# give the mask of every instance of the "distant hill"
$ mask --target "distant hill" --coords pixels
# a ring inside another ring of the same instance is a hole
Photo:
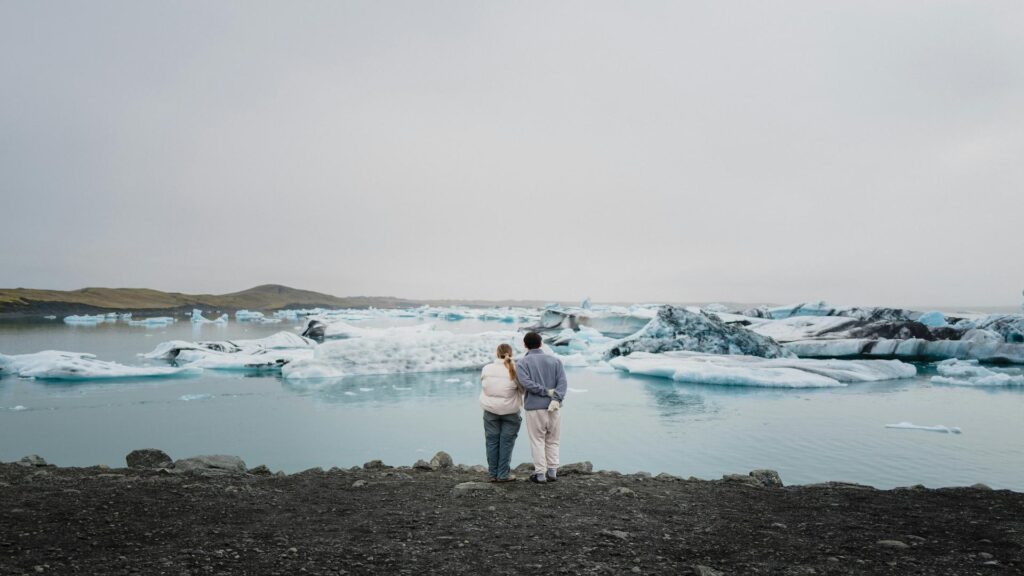
[[[180,293],[138,288],[87,288],[70,291],[46,290],[18,288],[14,289],[0,289],[0,314],[20,316],[51,313],[56,314],[81,312],[187,310],[193,308],[232,311],[241,309],[268,310],[321,307],[332,308],[365,308],[369,307],[388,308],[415,306],[423,303],[414,301],[389,297],[340,297],[278,285],[268,284],[233,293],[220,295]]]

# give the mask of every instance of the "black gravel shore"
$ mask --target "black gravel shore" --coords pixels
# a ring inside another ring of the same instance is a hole
[[[587,466],[570,467],[557,484],[537,485],[524,481],[488,485],[483,474],[463,467],[389,468],[374,462],[365,469],[313,471],[275,476],[263,467],[249,471],[58,468],[36,464],[0,464],[0,574],[517,574],[830,574],[953,575],[1024,574],[1024,494],[983,488],[877,490],[849,484],[778,487],[768,477],[740,476],[717,481],[586,472]]]

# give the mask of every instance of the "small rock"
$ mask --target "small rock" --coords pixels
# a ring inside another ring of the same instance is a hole
[[[452,468],[454,464],[450,455],[443,451],[440,451],[433,456],[430,464],[432,469],[437,470],[443,470]]]
[[[988,560],[990,561],[983,562],[982,565],[989,566],[998,566],[999,562],[995,560]]]
[[[422,470],[429,471],[433,469],[430,463],[424,460],[420,459],[412,467],[417,470]]]
[[[411,480],[414,478],[408,474],[401,472],[396,472],[390,471],[385,473],[384,472],[384,477],[392,478],[396,480],[405,481]]]
[[[637,573],[637,574],[641,573],[641,570],[639,566],[633,566],[630,571],[633,573]]]
[[[34,455],[23,456],[17,463],[18,465],[28,467],[43,467],[49,465],[41,456],[33,454]]]
[[[608,494],[611,496],[621,496],[636,497],[635,491],[625,487],[616,487],[609,490]]]
[[[707,566],[701,565],[693,565],[693,573],[698,576],[723,576],[723,572],[719,571]]]
[[[363,464],[363,470],[382,470],[390,467],[386,466],[381,460],[372,460]]]
[[[149,448],[131,451],[126,457],[126,461],[128,468],[137,469],[155,469],[168,468],[173,465],[173,461],[163,450]]]
[[[574,463],[563,465],[558,468],[558,476],[575,475],[588,475],[593,473],[593,464],[589,461],[583,461],[585,462]],[[533,469],[532,465],[528,465],[531,472]]]
[[[772,529],[773,528],[780,529],[784,530],[787,529],[787,525],[783,523],[777,522],[771,524]]]
[[[469,470],[472,472],[479,473],[487,473],[487,470],[488,471],[486,467],[481,465],[473,465],[475,466],[471,466]]]
[[[534,467],[532,463],[521,463],[514,469],[514,473],[526,475],[534,473]]]
[[[978,557],[983,560],[989,560],[993,559],[993,555],[989,553],[985,552],[980,552],[979,554],[978,552]]]
[[[272,473],[266,465],[260,465],[248,470],[249,474],[263,476],[270,476]]]
[[[741,484],[753,487],[764,487],[760,480],[749,475],[733,474],[723,475],[723,481]]]
[[[476,493],[491,491],[496,493],[504,491],[494,484],[486,482],[463,482],[452,488],[451,495],[457,498],[472,495]]]
[[[243,460],[237,456],[225,455],[201,455],[175,461],[172,470],[177,473],[189,473],[207,476],[238,474],[244,474],[247,469]]]
[[[875,543],[880,546],[898,549],[906,549],[910,547],[907,544],[901,541],[897,540],[880,540]]]
[[[839,561],[840,560],[836,557],[829,557],[825,560],[828,562],[833,563],[838,563]]]
[[[652,478],[652,477],[651,473],[644,471],[637,471],[633,476],[637,479],[639,480]]]
[[[668,482],[680,480],[678,477],[667,473],[660,473],[653,478],[657,481],[663,481]]]
[[[367,486],[367,482],[364,480],[356,480],[351,486],[354,488],[359,488]]]
[[[978,490],[991,491],[992,489],[991,487],[983,483],[976,483],[969,487]]]
[[[770,469],[758,469],[750,472],[748,475],[756,479],[765,487],[783,487],[784,485],[778,472]]]
[[[602,529],[600,534],[607,537],[623,540],[629,539],[629,533],[624,531],[618,530],[612,530]]]

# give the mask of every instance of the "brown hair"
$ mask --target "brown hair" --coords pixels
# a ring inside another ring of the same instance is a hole
[[[513,348],[508,343],[502,343],[497,348],[497,356],[502,359],[509,373],[509,376],[512,381],[518,383],[516,370],[513,361],[512,362]]]

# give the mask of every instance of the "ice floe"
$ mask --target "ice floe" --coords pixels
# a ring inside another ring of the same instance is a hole
[[[962,430],[958,427],[950,427],[943,425],[931,425],[933,426],[918,425],[908,422],[901,422],[896,424],[889,424],[885,425],[885,428],[892,429],[902,429],[927,431],[951,434],[961,434]]]
[[[521,350],[521,344],[512,332],[492,332],[476,334],[454,334],[443,330],[419,333],[394,333],[380,337],[367,337],[328,341],[316,348],[312,358],[291,362],[282,368],[283,377],[291,379],[333,378],[359,374],[385,374],[477,369],[492,361],[498,344],[509,343]]]
[[[179,397],[179,400],[188,402],[191,401],[212,399],[214,397],[212,394],[202,393],[196,394],[186,394]]]
[[[170,317],[152,317],[148,318],[135,320],[128,320],[128,324],[131,326],[146,327],[164,327],[174,323],[177,319]]]
[[[194,375],[200,373],[201,369],[192,367],[184,368],[174,367],[128,366],[119,363],[99,360],[92,354],[49,350],[30,354],[14,355],[0,355],[0,374],[10,374],[25,378],[31,378],[55,380],[95,380],[125,378],[143,378]]]
[[[107,321],[107,317],[104,315],[71,315],[63,319],[64,323],[72,325],[96,325]]]
[[[344,321],[336,320],[332,321],[321,317],[316,317],[308,319],[305,330],[301,333],[305,337],[320,342],[326,340],[371,337],[385,337],[392,335],[407,333],[420,333],[434,330],[434,324],[418,324],[410,326],[401,326],[382,328],[355,326]]]
[[[1024,375],[1018,374],[1011,374],[994,370],[981,365],[977,360],[963,360],[951,359],[936,363],[936,369],[939,375],[931,377],[931,382],[938,384],[966,386],[1024,386]]]
[[[898,339],[877,339],[856,338],[852,339],[828,339],[791,342],[783,345],[790,351],[803,358],[891,358],[915,361],[929,361],[951,359],[967,360],[972,359],[984,362],[1004,362],[1024,364],[1024,346],[1002,342],[997,343],[969,340],[929,340],[914,338],[904,340]]]
[[[748,355],[769,358],[789,357],[793,355],[772,339],[737,325],[725,323],[715,315],[674,306],[663,306],[658,309],[655,317],[641,330],[611,346],[605,354],[607,358],[630,355],[635,352],[648,352],[689,351],[716,354]]]
[[[172,360],[179,364],[195,367],[219,370],[276,370],[288,363],[296,360],[312,358],[316,342],[287,331],[282,331],[265,338],[199,342],[177,341],[169,341],[158,344],[152,352],[141,355],[146,358],[155,359]]]
[[[635,307],[629,308],[617,307],[565,308],[556,306],[545,309],[540,316],[537,324],[531,327],[532,330],[547,332],[569,329],[574,331],[582,327],[589,327],[609,337],[619,338],[634,334],[645,326],[656,315],[656,307]]]
[[[216,319],[211,320],[204,317],[200,309],[193,309],[191,316],[191,320],[193,324],[208,324],[212,323],[219,324],[227,324],[229,319],[228,314],[223,314]]]
[[[812,360],[792,358],[768,358],[739,355],[712,355],[680,351],[656,354],[639,352],[610,360],[610,366],[628,373],[668,378],[677,381],[700,384],[792,388],[844,387],[849,383],[881,381],[915,377],[917,369],[912,365],[897,361],[847,360]]]

